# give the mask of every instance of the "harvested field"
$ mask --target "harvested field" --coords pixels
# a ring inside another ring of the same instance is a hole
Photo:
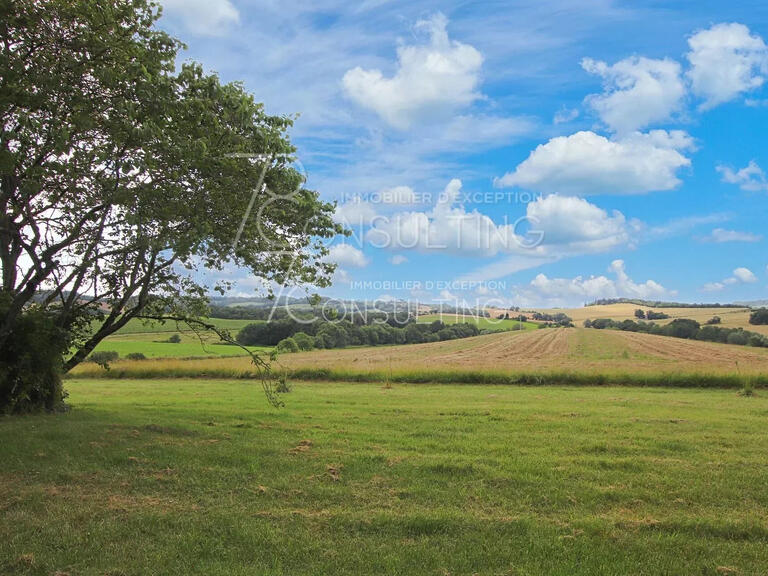
[[[321,350],[295,354],[284,354],[279,357],[279,366],[290,370],[325,369],[357,373],[478,371],[514,373],[549,372],[646,374],[660,373],[734,374],[768,372],[768,350],[609,330],[602,331],[579,328],[561,328],[493,334],[451,341],[413,345]],[[111,372],[118,375],[146,377],[177,372],[181,375],[239,374],[251,370],[249,358],[220,358],[222,359],[122,361],[114,363]],[[101,368],[93,365],[80,365],[73,374],[83,376],[107,376]]]

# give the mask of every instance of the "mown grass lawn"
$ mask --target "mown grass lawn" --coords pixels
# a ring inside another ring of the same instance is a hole
[[[67,381],[72,411],[64,415],[0,418],[0,574],[203,574],[207,575],[430,574],[767,574],[768,566],[768,393],[744,398],[734,391],[614,388],[395,385],[391,390],[372,384],[297,384],[284,409],[269,408],[257,384],[245,381],[85,381]]]

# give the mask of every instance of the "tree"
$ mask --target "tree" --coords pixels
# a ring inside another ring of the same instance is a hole
[[[646,319],[646,315],[644,311],[641,309],[636,309],[634,313],[635,317],[638,319]]]
[[[753,325],[768,325],[768,308],[762,308],[752,312],[749,319],[749,323]]]
[[[153,27],[160,10],[151,1],[95,2],[88,0],[18,0],[0,5],[0,262],[2,269],[0,297],[0,411],[51,407],[61,399],[60,384],[50,371],[65,372],[82,362],[104,338],[114,333],[133,318],[184,320],[197,327],[214,328],[198,320],[207,312],[207,292],[225,289],[227,281],[204,285],[195,271],[202,267],[217,270],[238,265],[267,282],[327,285],[334,266],[322,260],[326,252],[321,241],[343,231],[332,219],[333,207],[303,186],[303,177],[291,163],[295,151],[286,134],[292,123],[291,118],[271,116],[237,83],[225,84],[193,62],[174,68],[182,43]],[[48,391],[29,395],[21,384],[40,381],[28,368],[36,362],[20,344],[34,338],[27,332],[33,325],[50,340],[38,360],[46,364]],[[238,156],[259,154],[256,162]]]

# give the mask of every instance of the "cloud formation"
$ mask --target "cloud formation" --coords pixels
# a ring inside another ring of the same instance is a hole
[[[240,20],[240,14],[230,0],[162,0],[164,11],[170,18],[180,20],[187,30],[194,34],[202,36],[222,36],[234,25],[238,24]]]
[[[611,263],[610,270],[616,278],[609,278],[603,275],[586,278],[579,276],[572,278],[550,278],[544,274],[539,274],[531,281],[529,286],[521,291],[522,298],[527,301],[543,301],[550,305],[561,305],[582,303],[602,298],[631,297],[645,299],[658,298],[668,293],[665,287],[653,280],[649,280],[639,283],[631,279],[626,271],[624,260],[617,259]]]
[[[738,185],[742,191],[759,192],[768,191],[768,180],[762,168],[752,159],[746,167],[736,170],[724,165],[719,165],[716,169],[722,176],[722,181],[728,183]]]
[[[604,194],[626,195],[668,190],[678,187],[682,183],[677,174],[678,170],[691,165],[690,159],[680,153],[694,148],[692,138],[683,131],[656,130],[646,133],[636,132],[619,140],[612,140],[590,131],[582,131],[569,136],[556,137],[539,146],[511,172],[496,180],[498,186],[515,186],[540,192],[582,196]]]
[[[586,101],[598,114],[602,120],[614,133],[625,134],[671,119],[672,115],[681,109],[686,90],[681,74],[681,65],[672,59],[651,59],[643,57],[631,57],[610,65],[604,62],[587,58],[582,61],[581,65],[587,72],[602,77],[604,81],[604,93],[588,96]]]
[[[370,262],[363,252],[350,244],[343,243],[334,245],[329,249],[329,253],[326,259],[330,262],[337,264],[342,267],[353,268],[365,268]]]
[[[417,22],[417,29],[425,30],[429,35],[429,43],[422,45],[404,45],[397,49],[397,70],[393,76],[387,78],[381,70],[357,67],[347,71],[341,83],[347,96],[361,106],[372,110],[389,124],[400,129],[408,129],[416,119],[432,119],[444,117],[449,113],[470,104],[482,96],[477,90],[483,59],[481,53],[472,46],[450,39],[446,30],[448,19],[442,14],[438,13],[431,18]]]
[[[708,29],[697,32],[688,39],[690,50],[687,55],[690,66],[687,75],[694,93],[704,99],[701,109],[709,109],[733,99],[741,94],[762,86],[765,79],[761,74],[768,74],[768,48],[760,36],[751,34],[747,26],[737,23],[719,23]]]
[[[725,289],[726,287],[741,284],[752,284],[757,282],[758,280],[756,276],[750,269],[744,267],[740,267],[733,270],[732,276],[726,278],[721,281],[708,283],[701,288],[701,291],[706,292],[719,292]]]
[[[762,235],[739,231],[723,229],[724,228],[716,228],[709,234],[701,239],[706,242],[721,243],[739,242],[754,243],[758,242],[762,239]]]

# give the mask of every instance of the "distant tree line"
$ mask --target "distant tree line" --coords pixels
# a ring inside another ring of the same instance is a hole
[[[621,298],[612,298],[608,299],[598,299],[585,305],[588,306],[608,305],[617,304],[633,304],[639,306],[643,306],[655,308],[744,308],[744,306],[739,306],[735,304],[703,303],[685,303],[661,301],[652,301],[639,299]]]
[[[762,335],[739,328],[726,328],[710,324],[703,326],[697,321],[690,319],[676,319],[665,325],[660,325],[652,322],[636,321],[631,320],[615,321],[611,319],[601,319],[591,320],[587,319],[584,323],[585,328],[602,329],[610,329],[659,335],[687,339],[757,347],[768,347],[768,338]]]
[[[249,324],[241,329],[237,336],[237,340],[240,344],[248,346],[277,346],[279,350],[289,352],[331,348],[343,348],[349,346],[372,346],[394,344],[410,344],[450,340],[480,335],[481,332],[474,323],[460,323],[447,325],[438,320],[431,323],[419,323],[413,322],[401,327],[377,322],[361,325],[345,320],[331,322],[319,319],[309,323],[300,323],[288,318],[280,321]]]
[[[536,321],[544,322],[558,326],[573,327],[572,319],[564,313],[558,313],[552,314],[537,312],[533,312],[531,318]],[[545,325],[539,326],[541,327],[547,326]]]

